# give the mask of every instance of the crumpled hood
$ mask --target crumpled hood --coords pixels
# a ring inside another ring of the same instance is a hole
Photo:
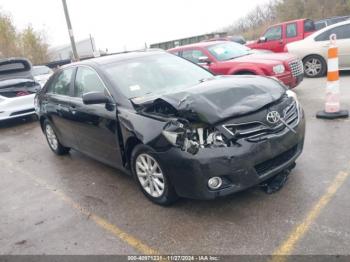
[[[225,119],[242,115],[258,110],[267,105],[280,99],[286,93],[286,88],[278,81],[270,78],[258,76],[220,76],[191,87],[162,94],[142,97],[132,99],[132,102],[139,107],[146,108],[155,103],[161,102],[165,102],[169,104],[178,111],[178,115],[194,121],[200,121],[205,123],[212,124],[219,122]]]

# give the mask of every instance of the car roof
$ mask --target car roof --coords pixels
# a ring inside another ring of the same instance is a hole
[[[232,41],[205,41],[207,42],[202,42],[186,45],[179,46],[174,48],[168,49],[168,51],[174,51],[183,49],[193,47],[206,47],[211,46],[222,43],[226,43],[228,42],[232,43]]]
[[[299,19],[287,21],[282,22],[275,24],[272,25],[268,27],[268,28],[281,25],[286,24],[300,22],[307,20],[313,21],[312,19],[304,18],[303,19]]]
[[[149,50],[137,51],[127,52],[108,55],[81,61],[72,63],[62,67],[63,68],[70,67],[68,66],[89,65],[93,65],[98,66],[105,65],[117,62],[126,60],[135,59],[152,55],[158,54],[162,54],[167,53],[163,50],[157,49],[147,49]]]
[[[324,32],[329,30],[330,29],[340,26],[350,24],[350,20],[346,20],[344,21],[330,25],[323,28],[318,31],[317,31],[306,38],[312,38],[312,39],[316,37]]]

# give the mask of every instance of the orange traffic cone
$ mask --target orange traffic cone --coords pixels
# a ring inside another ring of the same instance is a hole
[[[327,67],[328,65],[327,79],[326,98],[325,107],[324,111],[319,111],[316,115],[317,118],[335,119],[336,118],[344,118],[349,116],[348,110],[340,110],[340,102],[339,79],[339,69],[338,52],[338,48],[336,45],[336,35],[332,34],[330,37],[330,45],[328,51],[328,58]]]

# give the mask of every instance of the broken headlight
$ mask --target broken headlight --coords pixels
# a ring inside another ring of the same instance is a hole
[[[201,125],[191,125],[187,122],[178,120],[174,120],[167,123],[164,127],[162,133],[169,143],[177,147],[181,148],[181,150],[188,152],[192,154],[196,154],[199,150],[201,148],[226,147],[227,143],[224,136],[219,132],[212,127],[208,127]]]
[[[192,154],[196,154],[199,150],[199,143],[193,139],[191,139],[192,137],[192,129],[187,125],[189,124],[174,120],[169,122],[164,126],[162,133],[164,136],[168,141],[168,142],[174,146],[181,148],[181,150],[186,151]]]

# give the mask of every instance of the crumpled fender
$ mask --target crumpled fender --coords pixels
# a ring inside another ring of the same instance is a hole
[[[118,119],[120,124],[123,143],[125,146],[130,138],[136,138],[144,144],[149,145],[155,148],[164,146],[168,146],[168,144],[162,136],[162,132],[163,128],[167,122],[165,120],[164,122],[157,119],[150,118],[140,114],[134,112],[130,110],[120,110],[118,114]]]

